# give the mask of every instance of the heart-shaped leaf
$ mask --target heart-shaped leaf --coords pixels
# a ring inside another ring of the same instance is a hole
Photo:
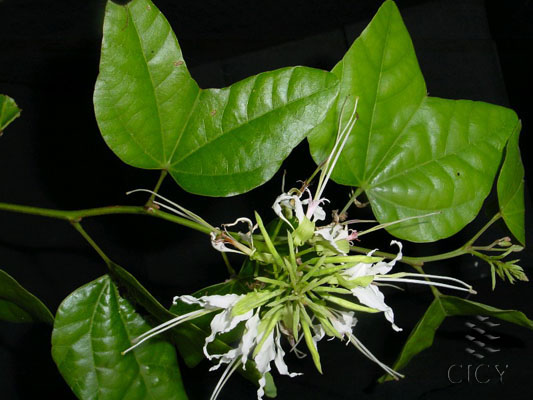
[[[435,298],[415,327],[411,332],[398,358],[394,364],[393,369],[399,370],[405,367],[410,361],[416,355],[432,345],[436,331],[440,326],[446,317],[455,316],[478,315],[492,317],[516,324],[533,330],[533,322],[529,319],[521,312],[513,310],[503,310],[484,304],[467,300],[453,296],[441,296]],[[385,381],[392,378],[384,375],[379,381]]]
[[[25,289],[12,277],[4,271],[0,269],[0,319],[11,322],[44,322],[52,325],[54,320],[53,316],[46,306],[36,297]]]
[[[52,356],[64,378],[79,399],[187,399],[183,386],[174,347],[160,338],[156,338],[125,355],[120,354],[130,346],[133,339],[151,328],[133,308],[129,302],[120,296],[116,287],[108,276],[104,276],[76,290],[64,300],[57,312],[52,338]]]
[[[522,245],[525,245],[525,234],[524,215],[525,211],[524,198],[524,169],[520,155],[519,142],[519,137],[521,124],[518,124],[516,129],[509,139],[506,148],[506,155],[499,176],[497,186],[497,190],[500,207],[500,211],[506,224],[509,229]]]
[[[21,111],[18,107],[14,100],[10,97],[6,95],[0,94],[0,136],[5,128],[13,121],[20,116]]]
[[[340,78],[339,96],[336,108],[332,108],[324,122],[312,132],[309,138],[312,155],[317,163],[324,160],[332,147],[341,110],[345,109],[341,122],[345,125],[356,97],[360,97],[357,110],[359,118],[331,177],[338,183],[358,187],[366,192],[376,218],[382,223],[438,212],[436,215],[391,226],[387,229],[396,237],[418,242],[433,241],[450,236],[460,230],[476,216],[491,189],[505,143],[519,121],[512,110],[481,102],[457,101],[428,97],[424,80],[418,64],[410,37],[394,2],[388,0],[381,7],[375,17],[332,72]]]
[[[302,67],[286,68],[256,75],[222,89],[200,89],[187,70],[178,42],[168,22],[150,0],[134,0],[122,6],[109,1],[106,10],[100,70],[94,94],[95,113],[102,134],[109,147],[125,162],[135,167],[167,170],[181,187],[190,192],[212,196],[228,196],[245,192],[269,180],[290,152],[323,118],[336,97],[337,81],[335,76],[325,71]]]

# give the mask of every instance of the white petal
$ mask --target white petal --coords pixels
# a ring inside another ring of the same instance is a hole
[[[402,330],[394,324],[394,316],[392,308],[386,305],[384,300],[384,296],[376,285],[371,284],[366,287],[356,287],[351,290],[354,295],[358,298],[361,303],[365,305],[379,310],[384,312],[385,318],[391,323],[394,330],[398,331]]]
[[[210,355],[207,350],[208,344],[212,342],[215,338],[217,334],[221,333],[225,333],[230,331],[236,327],[240,322],[247,320],[253,315],[253,310],[241,315],[233,316],[231,308],[225,310],[218,314],[212,319],[211,324],[211,334],[206,338],[203,350],[205,355],[209,359],[216,358],[218,355]]]
[[[281,346],[280,341],[281,334],[278,332],[275,340],[276,348],[276,356],[274,361],[278,371],[281,375],[287,375],[291,377],[291,378],[300,375],[302,375],[302,373],[290,373],[286,364],[284,361],[283,356],[284,358],[285,353]]]
[[[203,296],[198,299],[205,303],[205,307],[221,308],[226,309],[234,306],[238,301],[242,299],[245,295],[230,294],[224,295],[215,295]]]
[[[228,353],[220,354],[215,354],[211,356],[211,359],[220,359],[218,363],[210,368],[209,371],[213,371],[218,369],[221,365],[229,363],[232,363],[235,359],[240,357],[240,352],[238,348],[236,349],[232,349],[227,352]]]
[[[344,229],[340,224],[337,224],[332,227],[327,227],[316,230],[315,234],[323,238],[333,247],[341,254],[346,254],[338,246],[336,242],[339,240],[343,240],[348,238],[349,233],[346,226]]]
[[[349,312],[339,311],[335,314],[337,318],[331,318],[330,320],[334,328],[343,336],[352,333],[353,328],[357,322],[357,320],[354,316],[354,312]]]
[[[272,207],[276,215],[291,226],[292,225],[286,218],[283,212],[283,208],[289,209],[295,212],[297,218],[300,222],[302,220],[304,215],[303,211],[302,202],[297,195],[290,195],[286,193],[282,193],[281,195],[277,197]]]
[[[270,371],[270,362],[275,359],[276,353],[274,342],[274,329],[269,334],[267,338],[263,343],[262,347],[258,353],[254,358],[258,372],[262,375],[266,374],[266,372]],[[257,339],[259,343],[263,337]]]
[[[261,376],[259,383],[259,387],[257,391],[258,399],[262,399],[264,392],[264,387],[266,383],[265,374],[271,370],[270,363],[276,356],[276,352],[274,344],[274,339],[273,335],[274,331],[272,330],[267,338],[263,344],[259,352],[254,358],[255,364],[256,362],[256,367]],[[262,339],[258,338],[258,343]]]
[[[295,196],[293,196],[294,200],[294,209],[296,217],[300,223],[301,222],[302,222],[305,216],[303,209],[302,202],[299,197]]]
[[[264,388],[266,384],[266,379],[264,375],[258,380],[259,387],[257,391],[257,396],[258,400],[262,400],[262,399],[264,395]]]
[[[257,342],[256,340],[258,335],[257,330],[260,322],[259,313],[259,309],[246,323],[245,327],[245,331],[242,337],[240,345],[241,353],[241,362],[243,366],[243,369],[245,369],[246,362],[252,348]]]
[[[342,274],[344,276],[351,280],[352,279],[358,278],[363,276],[374,275],[369,271],[371,271],[372,263],[359,263],[354,266],[344,271]]]

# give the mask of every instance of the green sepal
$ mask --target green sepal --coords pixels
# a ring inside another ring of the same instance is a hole
[[[304,245],[305,243],[313,237],[315,228],[315,223],[310,220],[305,216],[299,224],[297,228],[293,231],[292,236],[294,240],[294,245],[297,247]]]
[[[235,316],[244,314],[253,309],[258,307],[262,305],[272,298],[277,296],[285,291],[285,289],[277,289],[279,290],[269,291],[264,290],[262,291],[251,292],[247,294],[233,306],[232,311],[232,315]]]
[[[323,374],[320,360],[320,356],[317,349],[316,344],[313,340],[313,337],[310,331],[310,328],[307,321],[305,320],[301,320],[301,324],[306,344],[311,354],[315,366],[320,374]]]
[[[348,289],[352,289],[356,287],[365,287],[367,286],[373,281],[374,277],[373,275],[368,275],[349,280],[345,278],[339,274],[335,275],[339,284],[344,287]]]

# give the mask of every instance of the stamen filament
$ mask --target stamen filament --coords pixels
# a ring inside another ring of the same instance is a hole
[[[384,276],[377,276],[374,281],[382,282],[386,281],[406,283],[414,283],[418,284],[434,286],[446,288],[462,291],[468,292],[473,294],[477,294],[477,292],[471,288],[466,288],[435,282],[429,281],[412,279],[394,278],[388,278]]]
[[[222,389],[228,380],[235,371],[241,364],[239,356],[237,357],[229,363],[216,386],[209,400],[216,400]]]
[[[216,309],[207,311],[202,309],[185,314],[172,319],[146,332],[133,340],[134,344],[130,347],[122,352],[121,354],[124,355],[140,345],[151,338],[176,326],[182,323],[195,318],[199,317],[217,310]]]
[[[348,336],[351,343],[364,355],[368,358],[373,361],[377,364],[390,375],[395,379],[398,380],[398,378],[403,378],[404,376],[396,371],[389,367],[378,359],[352,334],[349,334]]]

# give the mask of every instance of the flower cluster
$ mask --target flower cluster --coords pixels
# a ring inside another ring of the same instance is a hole
[[[350,222],[336,218],[328,225],[316,226],[327,217],[322,205],[329,202],[322,194],[340,154],[357,119],[357,99],[353,111],[344,129],[340,131],[330,155],[323,164],[316,191],[313,196],[306,182],[301,189],[294,188],[277,196],[272,208],[278,218],[273,230],[266,228],[260,216],[256,212],[254,224],[249,218],[239,218],[233,223],[216,229],[196,215],[173,203],[165,204],[159,202],[155,204],[171,209],[180,215],[200,223],[211,230],[211,243],[218,251],[240,253],[250,258],[257,267],[250,278],[259,284],[247,293],[196,297],[190,296],[178,296],[173,301],[197,305],[196,310],[177,317],[145,333],[127,352],[154,336],[179,324],[206,314],[216,312],[211,322],[211,334],[205,339],[204,353],[207,358],[218,362],[211,370],[227,365],[212,395],[212,399],[216,398],[232,373],[252,361],[261,376],[257,393],[258,399],[263,398],[267,375],[273,361],[279,373],[293,377],[300,374],[289,371],[284,359],[283,343],[287,343],[298,356],[304,354],[298,347],[302,339],[318,371],[322,372],[318,344],[324,337],[335,338],[353,345],[365,356],[377,364],[388,374],[396,379],[403,376],[384,364],[363,345],[353,332],[360,314],[382,312],[395,331],[402,330],[394,324],[394,312],[386,303],[380,286],[405,282],[436,286],[469,292],[474,292],[469,285],[455,278],[414,273],[390,273],[396,263],[402,259],[402,244],[396,240],[390,243],[398,248],[397,256],[388,261],[375,255],[376,249],[365,255],[350,255],[350,246],[362,234],[349,227]],[[207,346],[220,334],[234,330],[238,325],[245,327],[238,346],[223,354],[210,354]],[[234,233],[227,229],[244,222],[248,228],[247,233]]]

